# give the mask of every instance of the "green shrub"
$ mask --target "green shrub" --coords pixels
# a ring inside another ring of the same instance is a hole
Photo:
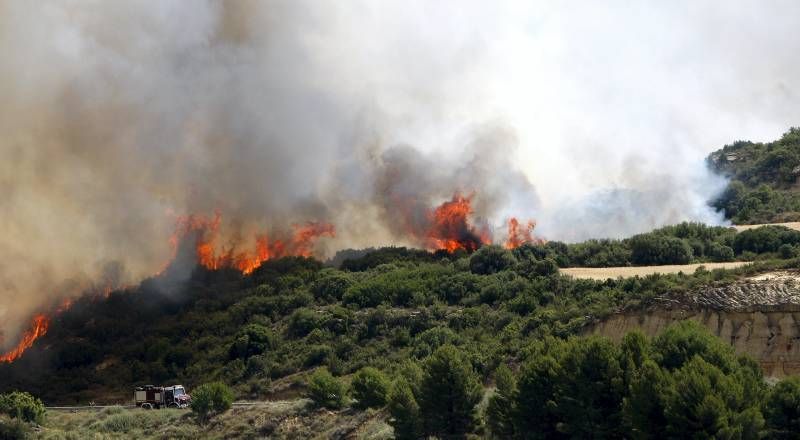
[[[489,245],[479,248],[470,258],[470,270],[476,274],[490,274],[502,271],[510,268],[517,264],[517,260],[511,252],[497,245]]]
[[[276,348],[278,339],[270,329],[260,324],[249,324],[241,330],[232,344],[229,349],[229,354],[232,359],[243,358],[248,358],[252,356],[259,355],[268,351]]]
[[[41,400],[28,393],[16,391],[6,394],[0,395],[0,413],[28,422],[32,422],[41,424],[44,420],[46,411]]]
[[[348,274],[331,272],[331,274],[320,278],[312,284],[311,291],[316,298],[325,302],[332,302],[341,300],[347,289],[354,284],[353,280]]]
[[[221,382],[210,382],[202,385],[196,388],[192,394],[191,409],[200,419],[206,419],[209,415],[216,414],[226,411],[230,408],[234,399],[234,395],[232,390],[228,386]]]
[[[319,327],[321,323],[321,319],[318,313],[307,308],[299,308],[292,313],[289,319],[289,333],[295,337],[303,337]]]
[[[334,409],[339,409],[345,406],[346,391],[345,386],[337,379],[333,377],[327,369],[322,368],[313,373],[308,382],[308,397],[313,401],[316,406]]]
[[[642,234],[632,237],[629,241],[631,249],[631,259],[632,263],[639,265],[688,264],[693,256],[692,249],[687,242],[682,239],[663,235],[656,233],[651,233],[647,234]]]
[[[390,384],[388,379],[381,371],[371,367],[364,367],[355,374],[352,380],[351,387],[351,396],[357,400],[357,404],[360,408],[381,407],[385,405],[388,391]]]

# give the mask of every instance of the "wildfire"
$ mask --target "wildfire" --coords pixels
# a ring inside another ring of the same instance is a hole
[[[269,259],[290,256],[303,256],[307,257],[312,255],[314,242],[319,238],[325,236],[331,237],[335,236],[335,229],[332,224],[321,222],[309,222],[303,225],[293,224],[293,231],[288,238],[271,238],[266,232],[256,235],[253,250],[238,250],[236,246],[226,248],[217,246],[218,233],[221,222],[221,215],[217,212],[213,218],[192,215],[179,218],[176,224],[176,230],[170,240],[174,256],[177,251],[178,245],[184,240],[194,238],[195,253],[199,265],[212,270],[227,268],[234,268],[245,274],[249,274]]]
[[[464,197],[457,192],[450,201],[446,201],[429,213],[428,217],[430,224],[427,233],[427,247],[437,249],[442,249],[452,252],[461,249],[469,251],[473,251],[485,244],[492,243],[489,229],[485,226],[478,228],[470,224],[469,218],[473,212],[471,204],[472,196]]]
[[[36,339],[46,334],[49,327],[50,321],[46,315],[42,314],[35,315],[29,329],[25,331],[21,340],[14,348],[7,352],[0,355],[0,362],[12,362],[21,356],[24,351],[31,347]]]
[[[536,225],[536,221],[530,220],[523,226],[514,216],[508,220],[508,235],[504,246],[508,249],[513,249],[525,244],[542,244],[546,242],[544,240],[533,236],[533,231]]]

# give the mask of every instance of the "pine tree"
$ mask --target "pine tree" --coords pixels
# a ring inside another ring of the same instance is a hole
[[[446,345],[441,347],[425,361],[420,391],[419,402],[425,434],[445,439],[463,438],[473,429],[475,421],[475,407],[482,397],[483,389],[471,364],[463,353],[452,345]]]

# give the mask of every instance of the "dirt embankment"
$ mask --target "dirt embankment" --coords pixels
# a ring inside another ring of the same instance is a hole
[[[685,295],[659,298],[654,305],[645,310],[628,311],[617,314],[593,326],[588,332],[603,335],[619,341],[627,332],[637,329],[652,337],[658,334],[675,321],[689,319],[699,322],[720,338],[730,343],[738,353],[747,354],[759,361],[766,375],[777,378],[800,373],[800,272],[779,271],[760,275],[727,285],[707,287]]]

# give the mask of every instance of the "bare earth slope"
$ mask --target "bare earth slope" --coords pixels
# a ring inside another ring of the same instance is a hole
[[[589,331],[619,340],[626,332],[639,329],[649,336],[655,336],[674,321],[689,319],[699,322],[720,338],[731,343],[738,353],[746,353],[759,361],[766,375],[777,378],[800,373],[800,271],[778,271],[760,275],[726,285],[706,287],[680,296],[676,295],[659,298],[654,305],[645,310],[621,312],[592,327]]]

